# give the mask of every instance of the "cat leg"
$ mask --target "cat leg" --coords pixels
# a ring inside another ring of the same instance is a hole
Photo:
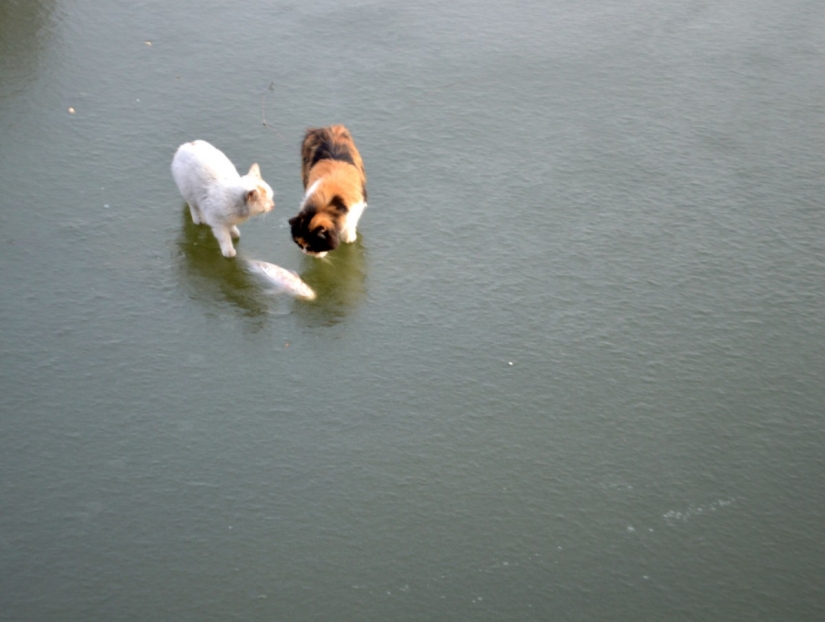
[[[233,225],[233,226],[229,228],[229,231],[232,238],[236,240],[240,238],[240,233],[237,227]]]
[[[356,227],[363,212],[366,207],[366,203],[360,202],[351,206],[343,225],[341,235],[342,242],[351,243],[356,241],[357,237]]]
[[[214,225],[212,228],[214,234],[220,245],[221,251],[224,257],[231,258],[236,256],[236,252],[233,246],[230,229],[223,225]]]
[[[190,202],[189,206],[190,212],[192,219],[193,223],[197,225],[202,224],[203,220],[201,217],[199,208]]]
[[[347,224],[343,229],[341,233],[341,238],[344,243],[350,243],[354,242],[357,238],[356,227],[353,225]]]

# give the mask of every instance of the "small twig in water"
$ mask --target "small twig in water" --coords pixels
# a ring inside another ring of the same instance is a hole
[[[266,93],[262,97],[262,125],[269,129],[273,132],[282,140],[286,143],[286,139],[282,136],[278,130],[269,124],[266,119],[265,112],[265,103]],[[274,82],[271,82],[268,88],[268,90],[274,93]]]

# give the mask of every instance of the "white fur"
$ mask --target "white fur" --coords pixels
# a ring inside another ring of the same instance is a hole
[[[364,210],[367,206],[366,202],[361,201],[349,207],[348,213],[342,227],[341,236],[343,242],[348,243],[352,243],[357,239],[356,226]]]
[[[303,209],[306,203],[311,196],[315,191],[320,184],[323,178],[319,178],[307,189],[299,209]]]
[[[174,179],[183,197],[189,205],[194,224],[206,224],[210,226],[220,245],[224,257],[234,257],[236,253],[231,239],[241,237],[237,226],[252,216],[270,211],[274,207],[272,188],[262,180],[258,165],[254,163],[246,175],[240,176],[231,161],[219,150],[202,139],[180,145],[174,157],[171,168]]]

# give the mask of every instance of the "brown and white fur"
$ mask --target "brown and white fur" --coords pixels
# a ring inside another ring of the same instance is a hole
[[[356,226],[367,204],[366,177],[361,157],[348,130],[342,125],[334,125],[322,128],[311,128],[307,130],[302,146],[302,176],[305,193],[298,214],[289,220],[293,239],[303,252],[311,256],[322,257],[339,246],[340,242],[349,243],[356,241]]]
[[[261,177],[258,163],[253,164],[246,175],[240,176],[235,167],[225,154],[206,141],[198,140],[180,145],[172,161],[172,174],[183,197],[189,205],[194,224],[206,224],[210,226],[220,245],[222,254],[228,258],[237,256],[231,239],[241,237],[237,226],[255,215],[268,212],[274,208],[273,190]]]

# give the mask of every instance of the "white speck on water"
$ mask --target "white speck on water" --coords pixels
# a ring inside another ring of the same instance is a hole
[[[678,521],[685,522],[694,517],[705,514],[706,511],[715,512],[720,508],[730,506],[736,499],[732,498],[730,499],[719,499],[711,502],[705,506],[695,506],[691,504],[682,511],[676,510],[671,510],[663,514],[663,518],[667,521],[672,523]]]
[[[111,206],[108,204],[104,204],[104,208],[108,209]]]
[[[635,532],[635,528],[632,526],[627,526],[627,531],[628,533],[632,533]]]

